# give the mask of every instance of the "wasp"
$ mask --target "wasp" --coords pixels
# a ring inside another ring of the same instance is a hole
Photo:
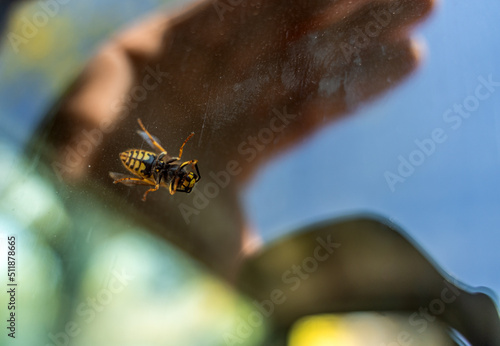
[[[199,160],[192,160],[180,163],[184,146],[195,133],[191,133],[180,146],[178,157],[173,157],[169,156],[158,140],[147,131],[140,119],[137,120],[142,130],[136,132],[157,152],[153,152],[140,149],[129,149],[119,154],[120,159],[125,168],[135,176],[128,176],[124,174],[113,172],[109,172],[110,177],[114,179],[114,184],[121,183],[128,186],[139,185],[152,186],[144,194],[142,200],[145,201],[147,196],[150,192],[157,191],[161,186],[168,188],[171,195],[180,192],[190,193],[195,185],[201,178],[197,164]],[[192,171],[188,171],[188,167],[191,167]]]

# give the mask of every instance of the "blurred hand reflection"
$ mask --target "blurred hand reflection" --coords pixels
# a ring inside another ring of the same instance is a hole
[[[238,194],[244,181],[263,161],[302,139],[323,125],[348,113],[362,103],[396,85],[417,66],[419,53],[408,33],[412,25],[426,17],[432,7],[432,0],[384,1],[317,0],[313,1],[202,1],[172,16],[158,15],[122,33],[107,43],[90,63],[62,104],[55,118],[50,138],[68,170],[58,172],[67,182],[77,183],[90,179],[134,206],[162,227],[156,231],[227,278],[233,273],[245,238],[243,230],[249,229],[241,211]],[[183,140],[192,130],[197,134],[185,147],[183,160],[198,159],[202,178],[193,193],[171,195],[165,190],[150,194],[146,203],[140,201],[145,189],[113,185],[107,171],[125,172],[118,158],[119,152],[132,148],[149,149],[135,133],[139,116],[151,133],[159,138],[171,155],[176,155]],[[92,145],[75,166],[67,152],[81,142],[94,138]]]

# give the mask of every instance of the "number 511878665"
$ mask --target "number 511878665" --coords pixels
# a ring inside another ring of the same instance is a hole
[[[15,268],[15,243],[16,241],[15,236],[12,236],[8,237],[8,263],[7,261],[8,267],[8,273],[9,281],[15,281],[15,275],[16,277]]]

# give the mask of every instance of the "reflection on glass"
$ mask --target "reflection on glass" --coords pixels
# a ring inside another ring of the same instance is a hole
[[[489,291],[467,288],[442,271],[409,235],[383,218],[359,216],[348,222],[330,217],[349,214],[349,198],[340,199],[335,187],[341,172],[353,177],[361,171],[372,178],[381,156],[366,154],[385,133],[376,130],[379,117],[359,118],[367,132],[356,136],[339,126],[331,142],[306,142],[317,132],[323,133],[381,96],[397,94],[421,63],[423,46],[412,37],[413,28],[427,19],[435,6],[431,0],[395,1],[225,1],[187,3],[178,10],[160,7],[170,1],[45,2],[25,2],[12,10],[0,56],[0,134],[0,193],[0,247],[9,235],[18,237],[17,341],[21,344],[74,345],[256,345],[387,344],[450,344],[449,327],[478,345],[500,340],[498,313]],[[197,133],[185,148],[185,157],[197,159],[202,178],[190,194],[171,195],[165,190],[149,195],[146,202],[140,201],[147,187],[114,185],[107,172],[123,170],[118,154],[130,148],[148,148],[136,131],[139,117],[173,156],[188,133]],[[421,307],[435,310],[424,332],[408,319]],[[377,184],[369,179],[353,179],[368,195]],[[365,166],[353,173],[353,157],[370,156]],[[368,205],[372,211],[377,207],[378,191]],[[333,157],[340,152],[348,158],[338,164]],[[7,306],[9,297],[1,294],[0,306]],[[2,333],[0,343],[9,345],[9,336]],[[410,202],[393,198],[398,203],[413,206]],[[2,275],[0,285],[7,286],[7,278]],[[0,262],[2,272],[8,270],[5,262]]]

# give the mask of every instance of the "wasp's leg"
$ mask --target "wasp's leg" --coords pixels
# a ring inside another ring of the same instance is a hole
[[[171,181],[169,187],[169,191],[171,195],[174,195],[177,190],[177,187],[180,179],[177,177]]]
[[[145,133],[148,137],[151,142],[155,148],[161,152],[167,152],[153,137],[146,129],[140,119],[138,119],[138,122],[141,128]]]
[[[177,159],[180,160],[182,156],[183,150],[184,145],[188,142],[188,140],[194,136],[194,132],[192,132],[185,140],[181,146],[179,150],[179,154]]]
[[[137,178],[131,177],[127,177],[129,178],[122,178],[114,181],[115,185],[117,183],[122,183],[122,184],[131,186],[132,185],[141,185],[152,186],[156,186],[155,183],[152,182],[148,180]]]
[[[118,180],[122,178],[127,178],[131,177],[131,176],[121,173],[113,172],[109,172],[109,176],[114,180]]]
[[[198,160],[189,160],[191,161],[187,161],[181,164],[177,170],[179,171],[179,170],[188,165],[191,165],[192,169],[195,170],[196,170],[197,176],[196,181],[198,181],[202,178],[201,177],[198,167],[197,162],[198,164]]]
[[[125,175],[125,174],[113,172],[109,172],[110,177],[114,179],[114,183],[122,183],[122,184],[130,186],[135,185],[155,185],[155,183],[149,180],[134,177]]]
[[[146,191],[143,196],[142,200],[145,201],[146,201],[146,196],[147,198],[148,193],[159,190],[160,184],[156,184],[154,187]]]
[[[117,179],[113,182],[116,183],[121,183],[128,186],[137,185],[139,185],[154,186],[154,187],[146,191],[141,200],[146,201],[146,197],[149,192],[156,191],[159,189],[160,185],[159,183],[155,183],[152,181],[145,179],[138,178],[127,176],[123,174],[120,173],[110,172],[110,176],[114,179]],[[123,176],[122,178],[117,178],[120,177]]]
[[[201,175],[199,171],[198,166],[197,164],[198,160],[192,160],[192,164],[191,164],[193,169],[196,169],[197,175],[199,177],[195,180],[198,181],[201,179]]]

